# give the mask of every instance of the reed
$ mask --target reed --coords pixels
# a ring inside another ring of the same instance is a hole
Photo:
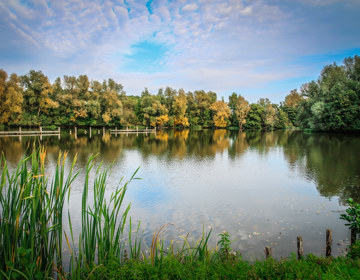
[[[128,185],[135,177],[138,170],[136,170],[130,180],[121,188],[122,178],[117,189],[111,194],[110,199],[106,199],[106,182],[110,167],[101,170],[102,164],[97,169],[93,189],[93,204],[89,204],[89,179],[90,173],[94,166],[96,156],[90,157],[86,168],[82,198],[82,209],[81,230],[76,243],[70,215],[68,211],[68,221],[70,229],[70,235],[63,230],[64,203],[70,198],[70,186],[79,173],[74,174],[75,157],[68,173],[65,177],[65,164],[67,153],[60,153],[51,183],[45,171],[46,150],[42,147],[37,149],[34,147],[32,154],[21,161],[14,172],[10,173],[4,155],[0,160],[1,171],[0,184],[0,249],[0,267],[1,275],[10,279],[20,275],[29,279],[46,277],[55,273],[62,278],[67,275],[63,268],[62,246],[64,236],[70,253],[69,268],[69,274],[80,279],[82,271],[86,270],[91,271],[111,260],[124,261],[124,229],[131,205],[122,205]],[[140,242],[136,238],[135,245],[131,250],[131,258],[138,258],[140,254]]]
[[[0,208],[1,212],[0,225],[0,247],[4,249],[0,250],[0,269],[11,276],[11,272],[24,271],[30,278],[40,274],[49,275],[56,266],[58,271],[62,271],[62,255],[61,251],[62,237],[62,216],[65,199],[71,184],[77,175],[73,175],[74,160],[67,178],[65,178],[64,164],[67,154],[60,153],[53,180],[49,185],[45,171],[45,163],[46,151],[43,147],[36,150],[28,157],[21,161],[14,172],[10,175],[4,156],[1,161],[2,169],[0,191]]]

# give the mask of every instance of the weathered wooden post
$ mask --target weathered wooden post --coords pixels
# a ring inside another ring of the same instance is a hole
[[[58,134],[60,134],[60,125],[58,128]]]
[[[326,232],[326,257],[330,257],[331,256],[331,252],[332,238],[332,231],[331,229],[327,229]]]
[[[103,127],[103,137],[105,134],[105,127]]]
[[[266,259],[268,259],[272,257],[272,252],[270,247],[265,247],[264,253],[265,252]]]
[[[302,236],[297,236],[297,250],[298,260],[300,260],[303,256],[303,243]]]
[[[19,131],[21,135],[21,126],[19,126]]]
[[[90,125],[89,132],[89,136],[91,139],[92,135],[92,130]]]
[[[351,229],[351,245],[353,245],[356,241],[356,233],[354,229]]]
[[[42,134],[42,126],[39,127],[40,131],[40,134]]]

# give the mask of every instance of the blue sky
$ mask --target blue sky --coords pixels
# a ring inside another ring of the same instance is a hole
[[[146,87],[155,94],[160,87],[182,88],[187,91],[202,90],[212,90],[225,99],[233,92],[239,93],[253,103],[262,97],[267,97],[274,102],[281,102],[289,91],[318,77],[323,66],[334,62],[341,63],[346,56],[360,55],[360,0],[199,0],[195,1],[171,0],[108,0],[104,1],[88,0],[67,1],[55,0],[0,0],[0,67],[9,73],[26,74],[30,69],[41,70],[53,81],[57,76],[87,74],[90,79],[102,80],[106,78],[112,78],[124,85],[127,94],[139,94]]]

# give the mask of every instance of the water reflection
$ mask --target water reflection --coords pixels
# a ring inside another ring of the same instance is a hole
[[[212,130],[192,131],[188,130],[174,131],[159,131],[155,134],[129,134],[111,135],[110,133],[100,134],[95,130],[90,137],[85,130],[79,130],[77,136],[62,131],[61,138],[53,137],[43,137],[42,142],[38,137],[6,138],[0,138],[0,152],[4,153],[5,157],[10,164],[16,165],[25,155],[29,154],[33,145],[45,145],[50,156],[57,158],[59,151],[68,151],[71,159],[77,154],[79,164],[85,165],[90,154],[99,154],[101,159],[106,163],[110,163],[124,159],[124,150],[138,150],[144,159],[153,156],[170,161],[175,158],[182,159],[188,158],[203,159],[214,159],[216,155],[227,151],[230,160],[235,160],[240,157],[249,149],[254,150],[260,155],[269,153],[271,149],[280,148],[290,168],[301,172],[308,180],[316,182],[317,188],[321,195],[330,198],[338,195],[343,203],[349,196],[360,202],[360,135],[322,134],[306,134],[298,131],[244,132],[221,130]]]
[[[78,130],[76,135],[62,130],[60,140],[56,137],[39,137],[0,138],[0,152],[3,152],[10,166],[14,166],[26,155],[30,152],[32,145],[45,145],[48,153],[47,163],[49,169],[56,161],[59,151],[68,151],[70,160],[78,154],[78,169],[84,169],[90,154],[99,154],[98,161],[103,161],[106,165],[114,163],[112,176],[109,180],[111,187],[116,186],[122,176],[129,178],[134,170],[141,165],[139,177],[144,179],[133,183],[127,198],[132,204],[132,218],[141,220],[145,238],[150,241],[156,228],[166,223],[175,223],[175,228],[201,235],[202,225],[213,228],[215,235],[226,228],[237,240],[233,248],[241,250],[244,255],[262,257],[264,245],[274,247],[274,255],[287,256],[296,249],[295,241],[297,235],[302,235],[310,252],[321,254],[324,248],[322,232],[332,227],[336,244],[343,244],[347,237],[347,231],[339,217],[339,212],[344,210],[343,203],[349,196],[360,202],[360,136],[340,134],[306,134],[299,131],[243,132],[222,130],[182,131],[171,130],[145,134],[123,134],[113,135],[107,132],[93,130],[91,136],[84,130]],[[76,214],[80,213],[77,199],[81,199],[82,183],[72,186],[72,202],[69,207],[76,223]]]

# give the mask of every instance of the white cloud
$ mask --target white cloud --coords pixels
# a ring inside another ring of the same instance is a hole
[[[153,1],[151,16],[145,5],[146,1],[118,1],[114,0],[100,1],[35,1],[33,6],[17,1],[4,0],[0,4],[1,26],[7,26],[0,34],[1,38],[6,35],[20,53],[31,45],[32,60],[22,62],[22,67],[27,64],[29,69],[33,69],[34,57],[42,70],[50,76],[61,76],[65,74],[88,74],[90,78],[99,79],[110,77],[119,78],[119,82],[123,83],[128,91],[140,93],[144,86],[155,88],[164,85],[183,87],[189,90],[201,88],[211,89],[221,92],[233,89],[257,87],[272,82],[308,74],[306,68],[290,63],[299,57],[343,47],[359,46],[358,32],[360,23],[347,15],[339,15],[330,6],[338,0],[322,0],[274,1],[257,0],[249,1],[227,0],[199,0],[194,3],[182,0],[169,2],[165,0]],[[130,53],[132,45],[145,40],[156,41],[160,44],[166,44],[171,51],[165,54],[163,60],[159,63],[165,67],[162,72],[150,74],[121,72],[125,55]],[[346,22],[350,23],[351,36],[339,31]],[[342,8],[350,13],[356,13],[344,4]],[[306,8],[312,3],[312,7]]]
[[[188,4],[182,7],[181,10],[184,12],[193,12],[197,10],[198,9],[198,5],[194,3],[190,3],[192,4]]]

